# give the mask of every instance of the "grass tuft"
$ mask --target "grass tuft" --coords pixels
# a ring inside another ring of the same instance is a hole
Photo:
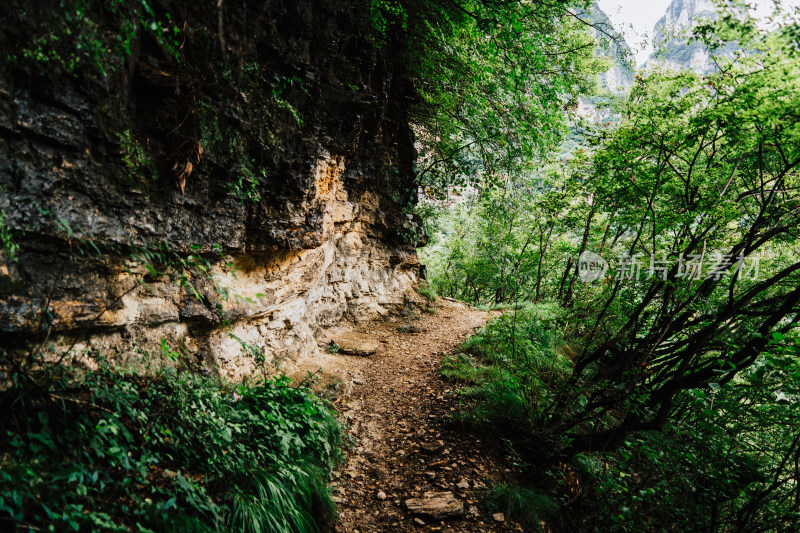
[[[490,509],[504,513],[507,519],[517,522],[523,526],[539,530],[540,521],[557,516],[560,510],[559,506],[550,496],[535,490],[514,485],[506,484],[494,487],[490,492],[487,499]]]
[[[436,289],[430,284],[424,281],[421,281],[418,287],[417,292],[426,299],[431,302],[435,302],[438,297]]]

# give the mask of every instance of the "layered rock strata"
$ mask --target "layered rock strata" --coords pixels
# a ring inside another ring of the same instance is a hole
[[[0,208],[11,243],[0,256],[0,331],[4,348],[41,345],[43,350],[97,353],[119,360],[140,360],[151,354],[177,352],[214,372],[233,377],[258,375],[317,349],[316,335],[343,320],[367,320],[399,306],[417,281],[419,265],[414,249],[420,226],[409,210],[416,200],[412,169],[415,148],[405,112],[412,92],[395,60],[397,42],[371,40],[351,2],[264,2],[248,11],[220,2],[218,7],[166,1],[154,3],[157,15],[179,29],[180,48],[173,56],[140,25],[128,55],[108,58],[108,71],[101,76],[90,65],[67,72],[49,63],[37,65],[6,61],[0,74]],[[34,2],[17,0],[3,23],[2,47],[24,50],[26,35],[48,20],[36,20]]]

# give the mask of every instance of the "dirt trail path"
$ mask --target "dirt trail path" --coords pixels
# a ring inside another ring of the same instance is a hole
[[[332,354],[322,361],[323,374],[339,376],[342,381],[336,403],[354,442],[345,463],[336,475],[334,494],[339,506],[340,520],[337,531],[343,533],[426,531],[466,532],[522,531],[490,515],[479,505],[481,491],[509,475],[496,443],[485,442],[455,427],[448,419],[448,413],[456,409],[458,385],[444,381],[440,376],[441,358],[452,352],[464,339],[486,323],[491,315],[452,301],[439,300],[436,314],[423,313],[417,320],[396,319],[354,329],[379,344],[378,352],[370,358]],[[451,505],[463,504],[464,515],[441,520],[411,513],[406,506],[407,499],[423,497],[426,492],[452,492]],[[414,333],[398,331],[400,325],[413,325]]]

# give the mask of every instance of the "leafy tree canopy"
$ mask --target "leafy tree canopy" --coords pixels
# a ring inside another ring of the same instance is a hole
[[[595,26],[586,13],[591,3],[584,0],[556,2],[509,0],[430,0],[384,1],[371,4],[380,28],[387,28],[387,19],[404,30],[408,45],[405,51],[405,65],[417,98],[412,114],[420,154],[416,170],[419,183],[430,188],[429,193],[440,192],[449,185],[465,184],[478,176],[495,182],[530,169],[535,158],[559,143],[566,132],[566,109],[573,105],[578,94],[594,90],[596,74],[606,66],[607,60],[595,53],[597,43],[590,30]]]

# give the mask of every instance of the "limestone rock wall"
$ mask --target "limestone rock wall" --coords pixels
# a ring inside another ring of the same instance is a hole
[[[399,42],[389,34],[381,44],[370,38],[356,3],[318,0],[268,1],[243,9],[228,3],[152,2],[157,16],[179,29],[180,48],[173,54],[142,25],[136,25],[130,55],[109,53],[101,76],[96,65],[85,61],[76,68],[30,59],[31,36],[44,25],[60,31],[53,14],[32,1],[14,0],[3,23],[0,45],[19,59],[5,62],[0,70],[0,211],[5,232],[19,249],[7,246],[0,252],[0,342],[6,350],[37,344],[57,352],[96,352],[120,360],[136,360],[161,351],[162,340],[208,370],[235,377],[271,370],[317,348],[322,329],[347,321],[367,320],[400,305],[417,282],[419,265],[414,249],[419,223],[409,212],[416,199],[412,171],[415,148],[405,112],[413,92],[396,61]],[[99,7],[100,39],[110,39],[125,25],[125,15]]]
[[[700,42],[691,39],[692,29],[699,23],[713,19],[718,16],[718,8],[712,0],[673,0],[667,8],[665,14],[657,22],[654,28],[653,43],[657,51],[650,57],[645,65],[647,69],[660,68],[667,68],[673,70],[690,70],[698,74],[706,74],[716,70],[716,63],[711,59],[707,47]],[[719,55],[724,55],[734,50],[734,46],[729,44],[716,52]]]

